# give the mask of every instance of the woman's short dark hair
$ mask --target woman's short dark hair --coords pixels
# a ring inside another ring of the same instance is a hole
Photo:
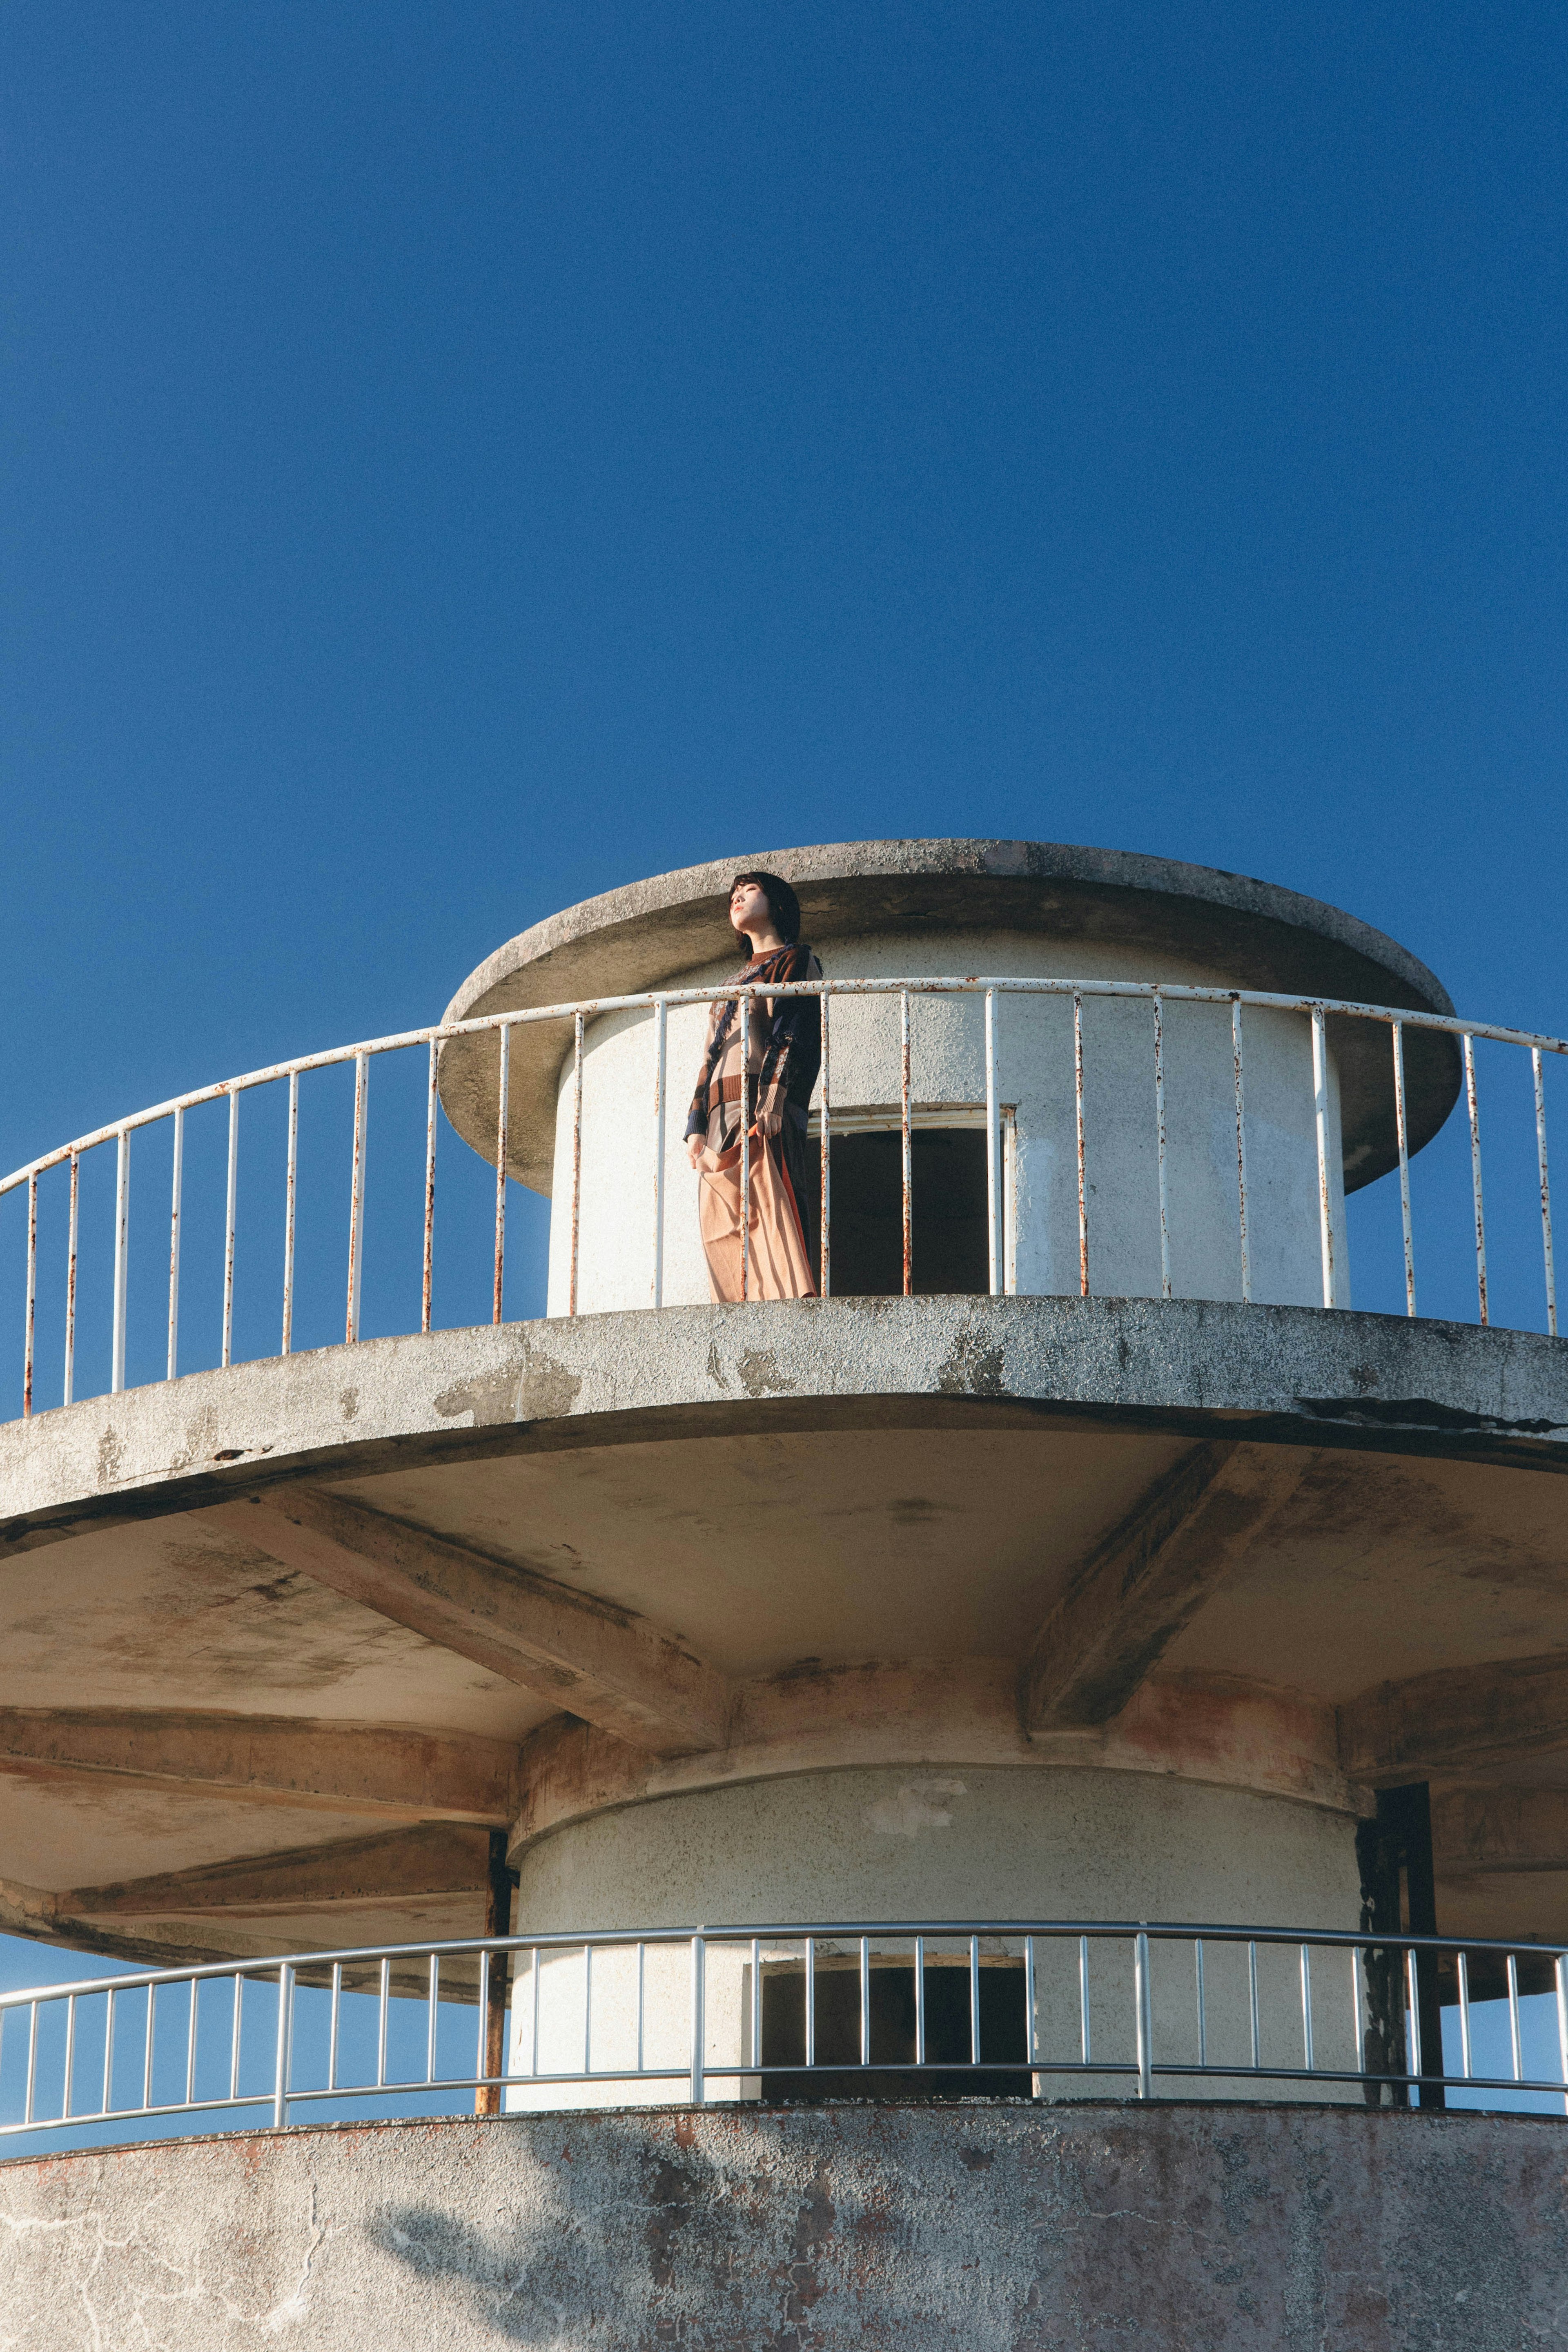
[[[737,873],[731,885],[731,897],[741,885],[755,885],[764,892],[775,925],[782,938],[788,943],[795,943],[799,938],[801,919],[798,899],[791,886],[779,876],[762,870]]]

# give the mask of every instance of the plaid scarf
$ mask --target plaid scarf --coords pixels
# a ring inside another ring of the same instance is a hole
[[[745,1102],[748,1125],[761,1113],[772,1112],[782,1120],[791,1112],[802,1129],[820,1064],[820,1000],[814,996],[771,999],[752,999],[750,1016],[748,1067],[742,1071],[739,999],[717,1001],[710,1009],[704,1059],[691,1102],[685,1134],[699,1137],[721,1156],[739,1140],[741,1105]],[[822,979],[822,967],[808,945],[791,944],[752,958],[737,976],[738,982],[796,982]]]

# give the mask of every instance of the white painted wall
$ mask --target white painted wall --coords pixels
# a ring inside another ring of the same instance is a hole
[[[585,1030],[578,1287],[580,1312],[609,1311],[650,1304],[654,1239],[654,1024],[651,1013],[605,1015]],[[1147,1004],[1088,999],[1084,1006],[1086,1139],[1090,1288],[1098,1296],[1159,1296],[1161,1278],[1152,1015]],[[1310,1024],[1305,1016],[1258,1011],[1244,1014],[1249,1236],[1253,1299],[1265,1304],[1321,1305],[1322,1290]],[[1228,1007],[1170,1003],[1165,1013],[1167,1177],[1173,1292],[1184,1297],[1240,1298],[1233,1060]],[[1076,1294],[1079,1285],[1071,999],[998,999],[998,1099],[1016,1107],[1016,1287],[1024,1294]],[[1024,934],[952,932],[837,943],[825,961],[829,977],[964,975],[1108,977],[1227,985],[1229,974],[1175,957]],[[705,1006],[668,1013],[664,1201],[664,1303],[706,1303],[709,1292],[697,1232],[696,1180],[687,1165],[681,1136],[705,1034]],[[984,1101],[984,1002],[975,996],[912,1000],[912,1088],[917,1102]],[[831,1013],[831,1102],[837,1109],[898,1104],[899,1013],[895,998],[836,1003]],[[572,1183],[572,1072],[568,1059],[559,1092],[548,1312],[566,1312]],[[1330,1161],[1338,1305],[1350,1305],[1336,1074],[1331,1066]],[[735,968],[729,962],[681,976],[679,986],[722,986]]]
[[[1353,1822],[1346,1815],[1241,1790],[1086,1767],[915,1769],[893,1766],[800,1775],[660,1800],[596,1816],[544,1838],[521,1855],[518,1932],[893,1918],[1171,1920],[1354,1929],[1360,1910]],[[707,2045],[718,2098],[748,2095],[747,1947],[716,1948],[710,1969]],[[688,2063],[689,1948],[648,1948],[644,2060],[652,2066]],[[547,1960],[540,1982],[539,2065],[579,2067],[585,2014],[581,1949]],[[1209,2060],[1248,2062],[1250,2001],[1245,1950],[1211,1945],[1205,1955]],[[1092,2054],[1115,2063],[1135,2055],[1130,1947],[1090,1946]],[[1155,2054],[1172,2063],[1195,2061],[1198,2039],[1191,1945],[1153,1952]],[[1262,1948],[1258,1959],[1263,2063],[1300,2065],[1301,2002],[1298,1950]],[[1037,2032],[1043,2055],[1077,2055],[1079,1952],[1076,1939],[1039,1950]],[[633,2063],[636,2047],[635,1955],[595,1963],[594,2067]],[[1314,2056],[1321,2066],[1355,2064],[1349,1956],[1320,1949],[1314,1959]],[[669,2098],[668,2084],[629,2087],[623,2077],[587,2092],[527,2087],[513,2095],[519,2106]],[[1043,2096],[1127,2095],[1122,2077],[1040,2075]],[[532,1982],[525,1977],[514,2011],[513,2064],[532,2063]],[[1283,2084],[1259,2087],[1260,2097],[1298,2095]],[[1210,2095],[1246,2095],[1233,2076]]]

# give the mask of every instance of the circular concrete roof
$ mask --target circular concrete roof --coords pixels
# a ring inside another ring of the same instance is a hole
[[[1240,987],[1453,1013],[1453,1003],[1432,971],[1394,940],[1339,908],[1252,877],[1166,859],[1070,845],[964,839],[856,842],[773,850],[678,870],[600,895],[532,926],[493,952],[458,990],[444,1016],[448,1022],[563,1002],[639,992],[723,959],[734,948],[725,907],[733,872],[759,865],[789,879],[801,900],[804,936],[818,948],[879,932],[1002,929],[1142,946],[1218,966]],[[1332,1024],[1342,1080],[1346,1184],[1352,1190],[1384,1173],[1397,1160],[1387,1037],[1363,1023]],[[541,1025],[512,1033],[510,1090],[510,1169],[536,1192],[550,1192],[557,1085],[571,1031]],[[495,1047],[487,1038],[452,1039],[441,1051],[439,1090],[448,1118],[467,1141],[494,1162],[497,1101]],[[1411,1149],[1419,1149],[1446,1119],[1461,1083],[1458,1044],[1448,1036],[1412,1032],[1405,1040]]]

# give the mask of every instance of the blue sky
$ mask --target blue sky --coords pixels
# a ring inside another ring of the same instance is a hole
[[[1562,1033],[1565,809],[1565,47],[1559,11],[1426,5],[346,5],[171,0],[155,11],[19,0],[8,16],[3,178],[7,244],[0,821],[5,915],[0,1162],[7,1167],[140,1104],[277,1057],[431,1020],[484,952],[558,905],[691,859],[862,835],[999,834],[1100,843],[1244,869],[1331,899],[1393,931],[1435,966],[1465,1012]]]

